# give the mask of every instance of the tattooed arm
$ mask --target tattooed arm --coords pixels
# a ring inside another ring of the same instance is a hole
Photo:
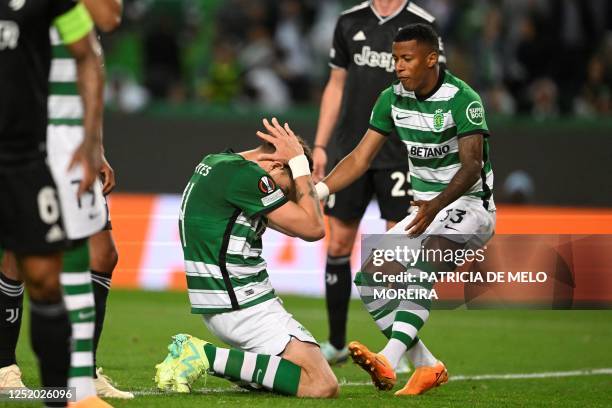
[[[281,231],[285,231],[290,235],[299,237],[307,241],[315,241],[321,239],[325,234],[323,216],[320,205],[311,176],[306,168],[306,174],[296,177],[293,181],[295,192],[295,201],[290,201],[269,213],[267,217],[271,225]],[[269,133],[258,132],[259,137],[275,146],[275,152],[269,155],[261,155],[260,160],[277,160],[283,162],[289,162],[289,166],[292,166],[290,158],[299,158],[304,152],[296,137],[287,124],[281,127],[277,120],[273,119],[271,124],[264,120],[264,125]],[[299,173],[293,173],[294,177]]]

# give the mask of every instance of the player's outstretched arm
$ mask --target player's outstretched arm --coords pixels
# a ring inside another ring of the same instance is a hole
[[[83,0],[83,3],[89,12],[96,26],[101,30],[105,32],[110,32],[116,29],[120,25],[121,21],[123,5],[122,4],[122,0]]]
[[[77,41],[67,45],[77,64],[78,87],[83,103],[83,123],[85,136],[82,145],[77,149],[71,163],[71,167],[77,163],[82,163],[84,170],[84,176],[79,188],[79,195],[90,188],[101,170],[102,160],[102,128],[104,73],[101,48],[92,30],[87,35]]]
[[[274,145],[275,153],[260,156],[259,160],[276,160],[289,165],[294,179],[296,202],[291,201],[272,211],[267,216],[268,220],[280,230],[308,241],[315,241],[324,237],[325,233],[323,216],[310,172],[310,168],[302,147],[288,125],[281,126],[274,117],[271,123],[264,119],[263,123],[268,133],[256,132],[260,138]]]
[[[326,149],[338,119],[347,75],[347,71],[342,68],[333,68],[330,73],[330,76],[323,93],[321,102],[319,118],[314,144],[313,155],[314,168],[313,171],[313,178],[316,183],[325,177],[325,169],[327,162],[327,154]]]
[[[317,183],[316,190],[318,195],[321,200],[326,198],[330,194],[335,193],[347,187],[364,174],[369,167],[372,161],[385,142],[387,137],[372,129],[369,129],[355,149],[337,164],[330,174],[321,182]]]

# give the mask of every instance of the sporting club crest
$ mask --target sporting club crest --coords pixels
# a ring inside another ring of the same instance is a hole
[[[444,126],[445,116],[444,118],[443,110],[438,108],[435,112],[433,119],[434,127],[435,131],[440,131]]]

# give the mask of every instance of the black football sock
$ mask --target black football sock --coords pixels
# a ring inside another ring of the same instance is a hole
[[[8,278],[0,271],[0,368],[16,364],[16,355],[15,353],[21,325],[23,306],[23,298],[24,286],[22,282],[12,280]]]
[[[346,326],[348,314],[348,309],[351,293],[351,278],[350,255],[338,257],[328,256],[326,266],[326,301],[329,323],[329,341],[336,349],[340,349],[344,348],[346,341]]]
[[[111,283],[112,274],[107,274],[92,270],[91,272],[93,288],[95,303],[96,315],[94,337],[94,377],[96,377],[96,366],[97,351],[103,327],[105,317],[106,305]]]
[[[71,328],[67,312],[62,301],[53,303],[30,300],[31,332],[31,340],[32,348],[38,359],[40,371],[41,383],[43,387],[67,387],[68,375],[70,363],[70,348]],[[52,407],[65,406],[65,402],[54,402],[46,401],[46,405]]]

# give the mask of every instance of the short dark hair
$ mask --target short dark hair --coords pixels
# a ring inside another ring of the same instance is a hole
[[[420,23],[411,24],[401,28],[394,38],[394,42],[401,42],[415,40],[420,43],[428,44],[434,50],[439,51],[439,38],[438,34],[431,25]]]
[[[310,170],[313,171],[314,165],[312,154],[312,150],[307,142],[299,135],[295,135],[303,149],[309,165]],[[275,152],[275,146],[268,142],[263,142],[262,144],[265,150],[271,152]],[[291,174],[290,168],[286,165],[286,170]]]

